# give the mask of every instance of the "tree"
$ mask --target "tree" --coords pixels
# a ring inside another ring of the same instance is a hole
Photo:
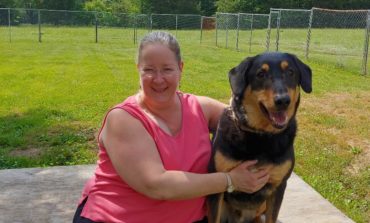
[[[199,4],[200,0],[141,0],[140,4],[141,6],[141,12],[144,13],[151,14],[149,13],[153,13],[178,14],[199,14],[200,12]]]
[[[216,10],[215,0],[200,0],[199,4],[199,8],[202,15],[209,16],[211,16],[215,14]]]
[[[135,0],[129,1],[131,0],[91,0],[86,2],[85,1],[84,9],[90,11],[102,11],[116,13],[129,13],[127,12],[134,13],[138,13],[140,10],[139,1]]]
[[[218,12],[227,12],[234,13],[238,12],[253,13],[261,13],[264,11],[265,7],[261,3],[261,1],[253,0],[220,0],[216,2]]]

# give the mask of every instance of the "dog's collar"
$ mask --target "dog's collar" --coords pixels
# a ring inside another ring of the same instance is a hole
[[[241,106],[230,106],[228,109],[230,113],[229,112],[231,120],[232,119],[236,129],[237,129],[242,132],[243,131],[244,131],[262,134],[266,134],[266,132],[261,131],[254,128],[248,125],[248,118],[247,118],[244,106],[240,105]]]
[[[231,100],[231,105],[229,109],[231,113],[230,115],[236,128],[237,129],[241,132],[250,132],[258,134],[272,134],[272,133],[260,130],[250,126],[248,121],[248,117],[245,109],[242,103],[241,102],[241,97],[235,96]]]

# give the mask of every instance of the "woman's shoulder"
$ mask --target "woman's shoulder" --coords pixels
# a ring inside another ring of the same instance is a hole
[[[216,128],[218,121],[222,113],[226,107],[227,105],[219,101],[209,97],[205,96],[195,95],[195,97],[199,104],[208,123],[209,128],[212,130]]]
[[[206,109],[219,109],[223,110],[227,105],[217,100],[207,96],[195,95],[196,98],[200,105]]]
[[[114,106],[107,112],[106,116],[106,120],[111,122],[113,125],[118,127],[123,125],[124,123],[126,127],[128,122],[133,121],[137,119],[137,116],[140,116],[140,113],[136,98],[136,94],[131,96],[127,97],[124,101]]]
[[[137,95],[132,95],[130,96],[129,96],[126,98],[121,102],[113,106],[111,109],[125,107],[123,106],[132,105],[137,105],[137,101],[136,99]]]
[[[206,96],[197,95],[189,93],[179,92],[178,93],[179,95],[183,100],[188,101],[191,103],[195,103],[195,102],[201,105],[202,106],[206,106],[214,104],[216,104],[220,103],[220,102],[216,100]]]

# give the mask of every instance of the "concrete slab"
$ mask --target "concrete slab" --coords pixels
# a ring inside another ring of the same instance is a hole
[[[0,170],[0,223],[63,223],[72,222],[73,215],[85,181],[93,174],[96,165],[80,165],[78,166],[68,166],[45,168],[32,168],[22,169]],[[294,173],[289,180],[287,189],[279,217],[280,222],[285,223],[352,223],[354,222],[343,214],[296,175]]]

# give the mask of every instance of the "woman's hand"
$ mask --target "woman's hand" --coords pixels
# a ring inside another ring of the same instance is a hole
[[[259,190],[268,182],[269,178],[269,171],[272,166],[262,166],[257,168],[255,165],[259,161],[254,160],[252,161],[246,161],[242,163],[229,172],[230,177],[231,175],[232,182],[235,188],[235,190],[248,193],[253,193]]]

